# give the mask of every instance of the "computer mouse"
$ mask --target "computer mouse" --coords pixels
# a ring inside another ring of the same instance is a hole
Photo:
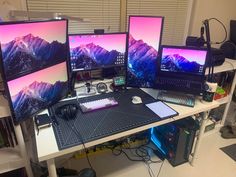
[[[141,97],[137,96],[133,96],[132,99],[132,103],[134,104],[138,104],[142,103],[142,101]]]

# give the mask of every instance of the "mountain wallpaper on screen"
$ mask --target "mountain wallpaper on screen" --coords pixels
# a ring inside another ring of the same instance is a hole
[[[45,105],[48,105],[56,101],[61,98],[65,94],[67,86],[67,82],[58,81],[53,84],[48,83],[44,82],[40,82],[34,81],[29,86],[24,88],[15,95],[11,97],[12,101],[13,108],[15,113],[16,120],[19,121],[20,118],[25,118],[35,113],[39,110],[45,107]]]
[[[128,59],[128,68],[127,73],[129,77],[128,76],[127,81],[131,86],[133,85],[143,87],[153,87],[157,72],[157,58],[158,52],[154,48],[150,46],[142,40],[137,40],[132,37],[132,35],[129,35],[129,43],[128,54],[129,52]]]
[[[93,43],[88,43],[90,44],[81,45],[77,47],[70,49],[71,59],[72,65],[74,65],[76,69],[77,68],[94,68],[98,67],[102,65],[114,65],[117,60],[117,57],[125,54],[123,54],[115,50],[113,50],[109,51],[102,47]]]
[[[161,68],[168,71],[175,72],[184,72],[199,73],[199,72],[203,66],[198,63],[194,61],[190,61],[184,57],[178,54],[175,54],[171,55],[167,55],[162,58],[161,64]]]
[[[61,43],[57,41],[54,41],[50,43],[40,37],[36,37],[30,34],[24,36],[18,37],[11,41],[7,43],[1,45],[4,65],[5,71],[6,76],[9,78],[15,75],[20,73],[24,73],[32,70],[41,68],[45,66],[50,66],[54,64],[59,63],[66,60],[67,54],[67,48],[65,43]]]

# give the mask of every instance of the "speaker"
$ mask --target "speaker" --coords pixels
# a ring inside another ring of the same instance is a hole
[[[231,41],[227,41],[223,43],[220,47],[221,51],[222,50],[225,57],[225,58],[236,59],[236,47],[235,43],[234,43]]]
[[[230,20],[230,41],[232,41],[235,45],[236,43],[236,20]]]
[[[94,29],[94,33],[97,34],[104,34],[105,32],[105,30],[103,29]]]
[[[204,38],[191,36],[187,36],[186,41],[186,46],[189,46],[200,47],[204,46],[205,41]]]
[[[212,65],[214,66],[218,66],[223,64],[225,60],[225,57],[223,52],[222,49],[215,48],[211,48],[212,58]],[[206,66],[210,66],[211,65],[209,60],[206,61]]]

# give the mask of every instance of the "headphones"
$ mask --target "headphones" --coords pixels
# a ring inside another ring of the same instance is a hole
[[[75,104],[66,104],[57,108],[56,109],[55,114],[56,112],[56,115],[63,119],[68,120],[76,118],[77,110],[78,110],[78,106]]]

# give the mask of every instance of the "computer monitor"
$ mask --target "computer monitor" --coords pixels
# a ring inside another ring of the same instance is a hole
[[[69,37],[70,57],[71,67],[72,71],[77,72],[75,71],[91,70],[98,69],[107,68],[111,67],[124,66],[126,58],[127,35],[127,33],[109,33],[105,34],[70,34]]]
[[[129,36],[128,53],[127,72],[127,76],[126,80],[127,82],[127,86],[136,87],[150,87],[150,88],[154,87],[157,75],[157,58],[159,54],[159,48],[161,43],[163,26],[164,21],[164,17],[144,16],[129,16]]]
[[[183,46],[172,46],[162,45],[160,52],[160,57],[158,61],[158,76],[157,80],[156,87],[161,90],[167,90],[176,91],[184,93],[188,93],[194,95],[202,95],[204,87],[207,55],[207,49],[203,48],[199,48]]]
[[[3,78],[5,84],[5,88],[9,103],[13,119],[15,124],[18,124],[22,121],[33,116],[43,109],[55,103],[67,95],[68,89],[68,43],[67,36],[68,20],[48,20],[46,21],[36,21],[32,22],[28,21],[22,22],[10,22],[0,23],[0,33],[1,51],[0,60]]]
[[[160,65],[160,72],[175,75],[175,76],[182,75],[190,75],[203,76],[205,75],[205,71],[206,65],[205,65],[207,57],[207,51],[206,49],[198,48],[187,47],[175,46],[162,46],[161,49],[161,53],[160,62],[159,67]]]

